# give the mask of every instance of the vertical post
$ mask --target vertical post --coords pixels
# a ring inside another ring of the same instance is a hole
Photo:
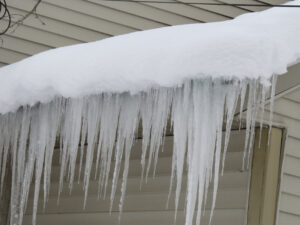
[[[283,130],[276,128],[271,129],[270,143],[268,146],[268,128],[263,128],[261,136],[261,145],[259,148],[259,137],[260,133],[258,128],[256,134],[252,160],[251,177],[248,207],[248,216],[247,225],[275,225],[276,219],[277,205],[279,189],[281,162],[281,149],[283,137]]]

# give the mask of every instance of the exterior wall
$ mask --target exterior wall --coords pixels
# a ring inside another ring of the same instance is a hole
[[[288,137],[285,155],[284,156],[284,163],[282,179],[282,187],[279,205],[279,210],[278,225],[296,225],[300,224],[300,153],[299,149],[300,145],[300,140],[292,137]]]
[[[134,149],[131,161],[124,209],[121,220],[121,225],[156,225],[160,224],[167,225],[173,225],[174,211],[174,195],[171,196],[171,201],[168,209],[166,209],[166,205],[169,187],[171,167],[171,160],[172,138],[167,136],[164,151],[160,156],[157,167],[157,171],[155,179],[150,176],[147,184],[144,184],[141,191],[139,190],[140,176],[140,153],[141,141],[139,140]],[[119,216],[118,207],[119,193],[117,193],[115,204],[111,216],[109,213],[109,197],[105,200],[97,200],[97,181],[91,179],[87,204],[85,210],[82,209],[83,205],[83,197],[82,184],[74,184],[72,195],[70,195],[66,183],[58,206],[57,203],[57,195],[59,170],[58,163],[58,155],[55,155],[54,161],[53,176],[50,197],[44,212],[42,205],[42,198],[40,198],[40,205],[37,218],[37,225],[67,225],[98,224],[108,225],[119,224],[118,218]],[[248,194],[248,189],[249,171],[241,171],[243,155],[244,132],[233,131],[226,163],[224,176],[220,178],[220,186],[212,225],[244,225],[246,217],[246,209]],[[185,188],[183,188],[176,224],[184,224],[184,202]],[[30,194],[28,210],[24,218],[24,225],[31,225],[32,201],[32,193]],[[208,224],[208,216],[210,212],[210,204],[208,200],[202,224]]]
[[[281,181],[281,189],[279,197],[278,210],[277,225],[300,225],[300,88],[286,95],[275,101],[274,115],[274,119],[277,123],[281,124],[287,128],[287,136],[283,156],[283,163]]]

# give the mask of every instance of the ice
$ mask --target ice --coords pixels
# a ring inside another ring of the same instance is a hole
[[[213,186],[213,194],[210,221],[212,221],[217,195],[219,175],[223,173],[225,160],[232,124],[238,110],[245,115],[246,131],[244,166],[249,166],[254,139],[255,126],[259,118],[262,127],[263,110],[266,99],[270,94],[270,128],[272,120],[272,109],[275,92],[276,76],[286,72],[288,66],[297,62],[300,57],[300,15],[296,8],[274,8],[261,12],[243,15],[233,20],[219,23],[183,25],[124,35],[92,43],[77,45],[48,51],[0,69],[0,192],[1,194],[8,168],[11,172],[10,225],[21,225],[26,208],[30,186],[34,187],[32,223],[36,223],[37,209],[39,205],[40,188],[43,187],[44,207],[49,194],[52,160],[55,151],[60,153],[60,172],[58,194],[58,199],[66,182],[71,193],[78,172],[78,181],[83,180],[84,201],[83,208],[86,203],[91,176],[98,179],[98,196],[105,198],[109,194],[110,202],[109,210],[113,208],[120,178],[121,178],[119,208],[120,213],[125,203],[126,184],[129,171],[131,150],[137,136],[142,137],[141,162],[142,183],[147,180],[152,166],[154,175],[159,153],[162,148],[167,128],[171,126],[174,137],[170,194],[175,185],[175,219],[181,192],[183,171],[187,170],[187,186],[185,206],[185,225],[200,224],[203,211],[208,200],[207,195],[209,187]],[[299,0],[288,4],[300,4]],[[240,99],[240,108],[236,108]],[[111,188],[109,182],[112,174]],[[225,130],[225,138],[221,137]]]
[[[246,148],[245,152],[249,155],[251,151],[257,114],[266,96],[269,85],[265,86],[265,81],[258,79],[233,80],[207,78],[195,80],[187,80],[180,87],[156,88],[135,94],[125,93],[91,95],[81,98],[56,98],[49,103],[43,103],[30,107],[24,107],[13,113],[8,113],[0,117],[1,131],[0,139],[2,178],[4,177],[8,154],[11,158],[12,170],[11,213],[11,224],[21,225],[26,206],[30,185],[34,177],[34,186],[33,224],[35,224],[39,197],[40,185],[44,188],[44,204],[46,203],[50,186],[51,164],[54,151],[60,151],[60,179],[58,195],[61,193],[65,179],[71,192],[75,176],[77,161],[79,156],[79,166],[83,168],[84,208],[86,201],[92,168],[94,163],[98,175],[99,189],[99,195],[105,198],[112,162],[114,161],[112,185],[110,192],[110,211],[114,203],[121,171],[121,194],[119,208],[121,213],[125,202],[126,185],[130,162],[130,153],[138,132],[144,136],[141,159],[142,169],[146,168],[146,180],[152,164],[154,169],[167,127],[172,125],[174,137],[171,183],[175,183],[175,211],[177,211],[181,191],[183,170],[187,167],[186,220],[185,225],[191,225],[195,217],[197,225],[201,223],[201,215],[207,201],[208,186],[213,185],[213,193],[211,217],[212,218],[217,194],[219,174],[223,169],[232,123],[237,107],[237,103],[240,98],[245,99],[245,88],[250,89],[247,100],[246,125],[247,133]],[[225,128],[225,136],[222,140],[222,133]],[[150,156],[146,164],[146,155]],[[270,95],[275,95],[273,90]],[[44,175],[43,184],[41,179]],[[273,84],[277,81],[275,77]]]
[[[270,109],[269,125],[268,141],[268,145],[269,143],[271,134],[271,130],[273,118],[273,111],[274,103],[275,89],[277,81],[277,75],[274,75],[272,78],[272,84],[270,98],[270,106],[269,111]]]

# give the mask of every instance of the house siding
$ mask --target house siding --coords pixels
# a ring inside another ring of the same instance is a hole
[[[287,135],[283,155],[283,161],[279,197],[278,206],[277,225],[300,225],[300,89],[298,89],[288,94],[287,94],[275,101],[274,108],[274,122],[283,125],[287,130]]]

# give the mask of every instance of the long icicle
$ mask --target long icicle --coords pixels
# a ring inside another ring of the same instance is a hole
[[[110,210],[112,210],[121,169],[123,169],[119,210],[122,211],[125,198],[126,186],[130,161],[130,155],[136,133],[141,120],[141,134],[143,138],[141,159],[142,173],[146,180],[152,164],[154,172],[169,120],[171,121],[174,137],[171,184],[175,182],[175,219],[179,204],[184,168],[187,167],[186,216],[185,225],[191,225],[195,219],[197,225],[201,222],[202,212],[206,205],[209,185],[213,184],[213,194],[210,218],[211,223],[216,200],[220,172],[224,170],[224,162],[234,115],[237,109],[237,100],[241,99],[240,111],[243,111],[243,102],[247,103],[245,154],[249,157],[253,143],[256,118],[259,109],[262,109],[268,87],[265,81],[255,80],[231,80],[206,78],[201,80],[193,80],[185,81],[181,87],[152,89],[132,95],[128,93],[106,93],[75,99],[56,98],[51,103],[39,104],[31,107],[27,106],[20,108],[17,112],[0,115],[0,193],[3,188],[8,157],[11,161],[11,171],[12,175],[11,188],[10,225],[21,225],[27,202],[31,182],[34,176],[34,184],[33,225],[36,221],[40,184],[43,176],[44,205],[49,194],[52,160],[58,138],[60,141],[60,172],[58,197],[63,190],[63,181],[67,180],[70,191],[74,182],[77,163],[79,156],[79,181],[84,157],[85,159],[83,179],[84,195],[84,205],[86,204],[91,173],[98,177],[99,195],[105,198],[112,166],[113,172],[110,196]],[[270,96],[274,96],[275,76]],[[248,86],[248,98],[244,97]],[[222,131],[225,127],[225,137],[223,138]]]

